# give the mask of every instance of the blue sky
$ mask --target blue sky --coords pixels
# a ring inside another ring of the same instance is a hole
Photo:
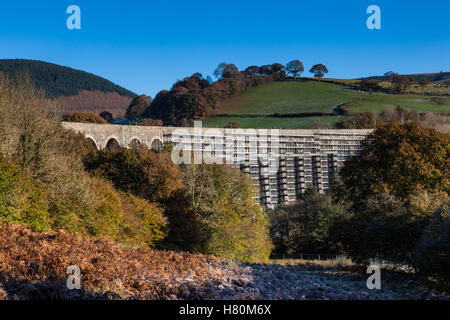
[[[87,71],[106,78],[139,94],[155,95],[160,90],[170,88],[175,81],[196,72],[211,76],[219,62],[234,63],[241,69],[254,64],[259,65],[277,62],[284,64],[293,59],[302,60],[308,70],[313,64],[322,63],[329,67],[329,77],[351,78],[382,74],[390,69],[399,73],[412,73],[450,71],[450,0],[369,0],[274,1],[256,0],[133,1],[76,0],[38,1],[2,1],[0,9],[0,59],[13,58],[38,59]],[[66,8],[74,3],[81,8],[82,30],[68,30],[66,26]],[[368,30],[366,8],[374,3],[381,8],[382,30]]]

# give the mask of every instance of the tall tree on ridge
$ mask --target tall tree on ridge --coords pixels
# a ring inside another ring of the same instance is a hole
[[[292,60],[294,61],[290,61],[286,66],[286,71],[291,74],[292,74],[294,78],[297,78],[297,75],[301,74],[304,70],[304,66],[302,62],[298,60]]]
[[[309,72],[314,74],[314,77],[319,79],[319,80],[324,77],[325,74],[328,73],[328,70],[325,65],[321,64],[316,64],[311,68]]]

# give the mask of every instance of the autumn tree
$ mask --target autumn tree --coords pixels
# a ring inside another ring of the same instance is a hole
[[[403,125],[394,122],[382,125],[363,142],[363,149],[360,155],[349,159],[341,170],[341,179],[346,191],[344,194],[340,194],[341,198],[347,198],[357,205],[374,194],[387,193],[405,199],[419,190],[425,190],[432,193],[448,192],[448,173],[450,169],[450,136],[431,129],[425,128],[414,122],[408,122]]]
[[[319,79],[319,80],[324,77],[324,75],[328,73],[328,70],[325,65],[321,64],[316,64],[311,68],[309,72],[314,74],[314,77]]]
[[[110,182],[93,176],[85,170],[82,158],[88,154],[98,152],[82,135],[65,130],[61,125],[61,120],[55,111],[54,101],[45,98],[44,92],[36,89],[32,80],[27,76],[14,79],[6,79],[0,72],[0,151],[0,220],[15,223],[25,224],[35,230],[46,231],[63,229],[73,233],[98,237],[104,237],[124,243],[153,246],[163,237],[166,223],[161,211],[147,201],[114,189]]]
[[[278,81],[280,80],[284,80],[286,79],[286,75],[285,66],[279,63],[273,63],[271,66],[271,75],[273,79]]]
[[[285,66],[279,63],[273,63],[271,66],[271,72],[273,73],[277,72],[279,73],[285,70]]]
[[[346,213],[343,207],[333,203],[330,196],[319,194],[314,188],[310,188],[305,194],[303,198],[295,203],[281,205],[270,212],[271,235],[275,246],[274,252],[278,254],[296,254],[308,252],[321,253],[329,253],[338,252],[336,245],[330,238],[329,231],[335,222],[346,216]]]
[[[411,85],[412,81],[409,77],[401,75],[394,75],[392,78],[392,82],[394,86],[394,88],[397,93],[406,92],[407,87]]]
[[[259,67],[255,65],[254,66],[250,66],[246,68],[244,72],[245,72],[245,74],[249,77],[253,77],[259,73]]]
[[[399,263],[414,265],[412,257],[434,212],[448,203],[448,174],[450,167],[450,136],[431,129],[422,128],[417,123],[409,122],[404,125],[396,123],[382,124],[363,144],[363,149],[360,155],[349,159],[341,170],[341,182],[333,187],[336,202],[348,202],[351,214],[348,218],[335,224],[330,232],[335,243],[339,244],[342,250],[350,255],[352,259],[360,263],[367,263],[373,258],[379,258]]]
[[[198,252],[215,255],[220,257],[245,262],[260,262],[267,261],[272,248],[269,235],[268,220],[266,213],[253,197],[254,193],[251,180],[238,169],[223,165],[183,165],[184,178],[183,179],[190,205],[188,209],[194,213],[197,224],[197,229],[201,231],[201,238],[197,248]]]
[[[127,109],[125,116],[128,119],[133,119],[137,117],[142,115],[147,108],[151,105],[152,101],[151,97],[144,95],[140,95],[132,100],[130,104]]]
[[[290,61],[286,66],[286,71],[291,74],[295,78],[297,78],[297,75],[300,75],[304,70],[304,66],[302,62],[298,60],[292,60],[294,61]]]
[[[222,101],[228,98],[232,97],[249,88],[267,83],[273,81],[286,79],[286,73],[282,64],[276,63],[262,67],[252,66],[241,72],[238,69],[235,65],[222,62],[213,73],[219,80],[215,82],[210,81],[204,78],[200,73],[196,73],[191,76],[178,81],[174,84],[171,90],[164,90],[158,93],[150,106],[148,106],[142,114],[142,117],[162,120],[164,125],[179,126],[188,126],[193,120],[204,119],[210,115],[212,110]]]
[[[64,115],[62,118],[63,121],[68,122],[91,123],[100,124],[107,124],[106,120],[104,119],[100,116],[94,113],[90,112],[75,112]]]
[[[164,90],[158,93],[149,107],[144,111],[143,116],[162,120],[165,125],[181,125],[185,120],[198,119],[202,119],[208,116],[212,108],[213,102],[210,95],[206,93],[211,84],[197,73],[192,76],[185,78],[175,83],[170,91]],[[227,80],[227,78],[220,81]]]
[[[239,72],[238,68],[233,64],[230,64],[223,62],[219,64],[219,65],[214,72],[214,76],[218,79],[231,77]]]
[[[99,114],[103,119],[109,123],[113,121],[114,121],[114,117],[113,114],[107,111],[104,111]]]
[[[137,149],[123,149],[111,151],[101,151],[90,154],[84,159],[86,169],[96,175],[107,179],[111,181],[117,189],[140,197],[157,204],[164,204],[171,196],[182,185],[181,174],[178,167],[171,160],[169,153],[156,153],[144,147]]]
[[[270,75],[272,71],[271,70],[271,65],[264,65],[259,68],[259,74],[264,75]]]

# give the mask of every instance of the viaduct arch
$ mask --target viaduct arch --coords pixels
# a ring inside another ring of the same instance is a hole
[[[161,150],[164,146],[164,136],[166,131],[170,131],[170,128],[160,127],[131,126],[109,125],[103,125],[84,123],[63,122],[63,127],[70,130],[83,134],[89,142],[93,144],[97,149],[101,150],[117,146],[128,148],[139,148],[141,145],[156,150]]]

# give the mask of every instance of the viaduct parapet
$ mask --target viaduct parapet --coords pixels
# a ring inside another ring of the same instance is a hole
[[[241,160],[232,165],[239,167],[243,172],[248,173],[259,191],[255,197],[261,203],[272,207],[278,203],[294,201],[302,196],[308,185],[312,185],[322,193],[338,180],[338,172],[347,158],[359,154],[361,150],[361,143],[373,130],[329,130],[325,129],[305,130],[278,130],[276,135],[264,134],[264,143],[260,143],[263,137],[258,130],[238,129],[212,129],[209,134],[199,133],[198,128],[158,127],[74,123],[62,122],[65,128],[82,134],[99,149],[104,149],[114,145],[119,145],[126,148],[132,148],[144,145],[155,150],[161,149],[165,144],[170,143],[175,147],[183,145],[183,149],[202,152],[208,150],[211,154],[211,145],[214,145],[212,155],[225,151],[232,153],[235,158]],[[269,163],[259,156],[267,153],[273,145],[277,146],[276,153],[271,155],[275,158],[277,171],[269,170]],[[180,129],[191,138],[186,140],[176,138]],[[240,149],[236,145],[236,139],[242,142]]]

